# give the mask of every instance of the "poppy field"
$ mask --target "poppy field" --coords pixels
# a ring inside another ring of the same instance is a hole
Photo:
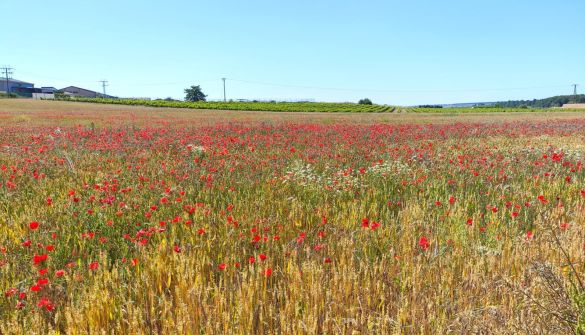
[[[137,108],[121,113],[112,105],[100,115],[83,116],[84,104],[67,103],[73,110],[65,112],[43,110],[59,106],[51,102],[35,102],[26,113],[11,105],[0,106],[0,334],[162,333],[167,334],[401,334],[481,333],[579,334],[585,332],[585,117],[578,113],[566,113],[554,118],[526,116],[473,116],[458,118],[427,116],[382,119],[378,116],[330,117],[240,113],[151,111],[141,114]]]

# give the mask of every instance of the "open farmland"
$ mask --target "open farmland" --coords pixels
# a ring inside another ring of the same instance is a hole
[[[484,107],[478,108],[446,108],[408,107],[381,105],[369,105],[350,103],[326,103],[304,102],[214,102],[199,101],[197,102],[179,101],[149,100],[118,99],[86,98],[78,98],[70,99],[68,98],[61,101],[68,101],[103,104],[152,107],[181,108],[208,110],[259,111],[284,112],[311,113],[495,113],[557,112],[560,110],[556,108],[508,108]],[[579,105],[574,108],[567,107],[564,111],[579,111]]]
[[[518,333],[559,334],[585,332],[585,115],[575,112],[434,114],[419,113],[280,113],[171,109],[49,101],[0,100],[0,290],[0,333],[201,333],[365,334]]]

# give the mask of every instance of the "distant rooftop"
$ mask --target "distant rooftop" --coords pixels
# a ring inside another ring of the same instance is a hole
[[[33,83],[23,81],[10,78],[9,77],[8,82],[22,84],[30,84],[32,85]],[[6,82],[6,78],[1,78],[0,76],[0,81]]]
[[[91,94],[95,95],[97,97],[112,98],[116,98],[116,97],[109,95],[105,95],[99,92],[75,86],[70,86],[57,90],[58,92],[68,94],[78,94],[82,93]]]

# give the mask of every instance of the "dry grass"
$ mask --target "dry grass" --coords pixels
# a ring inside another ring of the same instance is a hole
[[[585,294],[578,281],[584,273],[585,213],[585,118],[578,113],[480,115],[302,114],[176,110],[45,101],[0,100],[0,248],[0,289],[16,291],[0,299],[0,333],[131,334],[135,333],[224,334],[567,334],[583,332]],[[37,293],[30,290],[42,277],[50,280]],[[34,266],[33,255],[48,254],[48,260]],[[20,291],[28,293],[21,310],[16,308]],[[39,229],[30,230],[30,221],[39,221]],[[40,303],[46,297],[55,308]],[[30,238],[31,247],[21,245]]]
[[[565,104],[561,107],[563,108],[574,109],[585,109],[585,104],[581,103],[575,103],[571,104]]]

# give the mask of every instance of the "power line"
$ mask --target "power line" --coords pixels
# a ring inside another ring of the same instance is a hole
[[[226,102],[226,78],[224,77],[225,78],[221,78],[223,82],[223,92],[224,102]]]
[[[164,82],[124,82],[116,81],[115,87],[140,86],[155,86],[178,85],[188,85],[192,83],[192,81],[186,81]],[[53,80],[65,82],[84,83],[94,83],[96,80],[72,80],[64,78],[29,72],[19,71],[19,73],[30,76],[44,79],[48,79]],[[218,79],[207,79],[203,80],[197,80],[197,83],[210,82],[216,82]]]
[[[65,82],[70,80],[66,79],[57,77],[47,76],[34,73],[19,71],[20,74],[22,74],[34,77],[45,79],[60,81],[61,81]],[[74,81],[78,83],[80,82],[87,83],[92,82],[96,82],[94,81]]]
[[[240,79],[222,77],[223,87],[223,97],[225,102],[227,100],[226,87],[226,80],[229,79],[236,82],[257,85],[316,90],[342,91],[345,92],[365,92],[396,93],[432,93],[455,92],[478,92],[497,91],[520,90],[538,89],[559,88],[566,87],[570,85],[534,86],[530,87],[485,88],[451,89],[440,89],[436,90],[432,89],[424,90],[377,89],[363,88],[324,87],[300,85],[280,83],[255,81]],[[155,86],[178,85],[188,85],[187,81],[176,82],[122,83],[117,82],[116,86]],[[14,69],[7,66],[0,68],[4,71],[4,76],[7,82]],[[102,85],[103,94],[106,95],[106,87],[110,85],[107,80],[99,80]],[[67,81],[66,79],[60,78],[43,76],[38,74],[28,73],[30,75],[57,80]],[[208,79],[206,80],[199,80],[196,82],[212,82],[218,79]],[[571,84],[573,87],[573,93],[576,94],[578,84]],[[75,81],[78,82],[86,82],[84,81]]]
[[[568,85],[541,86],[527,87],[499,88],[478,88],[466,89],[444,90],[402,90],[380,89],[366,89],[348,88],[326,87],[308,86],[284,84],[264,82],[261,82],[245,80],[229,78],[230,80],[238,82],[260,85],[271,86],[295,88],[322,90],[342,91],[371,92],[394,93],[430,93],[453,92],[472,92],[495,91],[520,90],[550,88],[556,88],[567,87]]]
[[[13,71],[11,71],[15,69],[5,65],[2,69],[4,73],[5,77],[6,85],[6,92],[9,97],[10,95],[9,76],[13,74]]]
[[[193,84],[193,81],[170,82],[153,82],[143,83],[145,82],[139,83],[129,83],[119,82],[117,80],[115,86],[118,87],[140,86],[157,86],[178,85],[188,85]],[[217,79],[210,79],[208,80],[197,80],[196,83],[217,82]]]
[[[110,86],[109,85],[107,80],[100,80],[99,82],[103,83],[102,84],[102,86],[104,98],[106,97],[106,86]]]

